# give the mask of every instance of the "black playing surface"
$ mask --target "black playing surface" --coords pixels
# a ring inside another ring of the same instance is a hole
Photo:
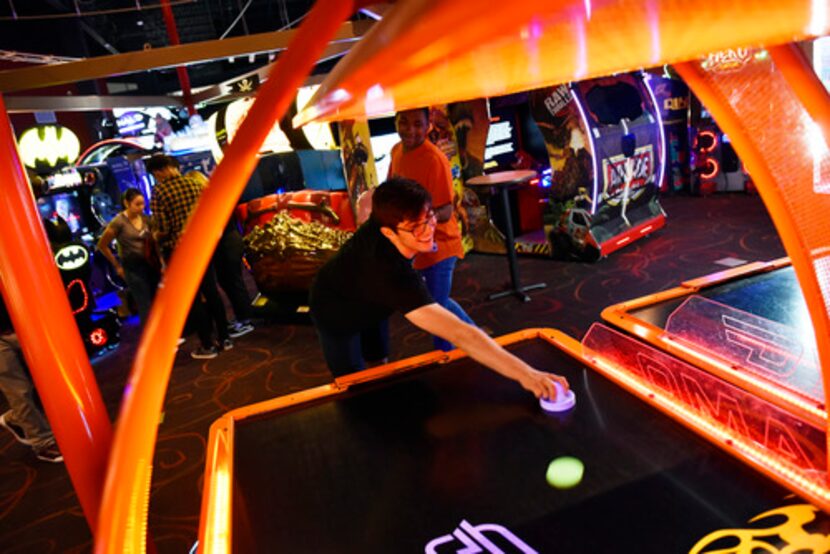
[[[471,525],[495,524],[503,526],[536,552],[686,552],[708,533],[723,528],[746,527],[748,519],[770,509],[800,501],[773,484],[544,341],[532,339],[510,349],[536,367],[566,375],[578,399],[575,409],[564,417],[545,414],[530,393],[468,359],[419,370],[410,375],[358,387],[342,396],[240,422],[236,430],[233,508],[234,551],[247,553],[422,552],[432,540],[436,552],[455,552],[465,546],[451,535],[465,520]],[[546,484],[545,471],[552,460],[563,455],[578,457],[585,465],[585,478],[574,489],[558,490]],[[506,552],[519,552],[496,533],[488,532],[486,536]]]
[[[812,327],[802,328],[809,320],[805,301],[792,266],[778,269],[704,288],[698,294],[715,301],[799,330],[801,335],[812,333]],[[632,315],[660,327],[664,327],[669,316],[686,298],[670,300],[636,310],[631,311]]]

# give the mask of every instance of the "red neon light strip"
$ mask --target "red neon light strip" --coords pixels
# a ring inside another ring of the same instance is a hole
[[[68,296],[71,292],[71,291],[74,286],[79,286],[83,295],[83,303],[81,307],[72,311],[73,315],[82,312],[87,309],[88,305],[88,294],[85,285],[81,279],[74,279],[66,286],[67,294]]]
[[[712,168],[709,173],[701,174],[700,177],[702,180],[706,180],[711,179],[718,175],[719,171],[719,164],[715,159],[711,158],[706,158],[706,164]]]

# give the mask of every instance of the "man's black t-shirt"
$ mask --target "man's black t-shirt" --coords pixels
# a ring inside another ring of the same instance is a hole
[[[405,314],[413,310],[434,302],[425,285],[424,281],[412,267],[411,260],[405,258],[389,240],[381,234],[380,227],[370,219],[341,248],[318,272],[312,284],[310,294],[310,308],[316,323],[330,333],[351,334],[376,324],[397,311]]]

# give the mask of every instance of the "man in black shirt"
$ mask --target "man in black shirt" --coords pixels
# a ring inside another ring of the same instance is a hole
[[[417,183],[408,179],[392,178],[376,189],[373,195],[371,217],[318,272],[311,287],[310,306],[327,364],[335,377],[362,370],[366,363],[384,362],[388,354],[388,316],[397,311],[402,312],[409,321],[429,333],[444,338],[469,354],[472,358],[504,376],[515,380],[537,397],[556,398],[554,383],[558,381],[566,392],[569,385],[564,377],[536,370],[504,349],[474,325],[467,324],[432,299],[423,281],[410,264],[416,253],[433,251],[436,220],[429,193]]]

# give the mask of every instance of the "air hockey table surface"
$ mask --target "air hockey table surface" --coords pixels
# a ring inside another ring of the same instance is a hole
[[[761,396],[774,399],[777,394],[800,417],[820,427],[826,427],[826,405],[814,331],[806,303],[794,271],[787,258],[765,262],[757,262],[683,283],[678,287],[608,307],[602,313],[603,320],[636,336],[651,345],[681,358],[692,364],[719,373],[728,380],[746,385],[745,379],[757,378],[770,383],[774,390],[772,396],[749,384]],[[725,373],[712,366],[713,361],[728,368]]]
[[[788,265],[737,279],[718,282],[695,292],[706,298],[772,321],[798,329],[801,335],[810,336],[813,330],[809,320],[806,303],[792,267]],[[632,316],[664,328],[670,316],[677,309],[684,299],[680,297],[657,302],[631,311]]]
[[[580,344],[559,332],[506,344],[509,350],[537,368],[566,375],[578,399],[574,410],[554,416],[542,411],[537,400],[517,385],[463,356],[394,373],[275,410],[248,410],[233,420],[227,456],[232,457],[230,493],[208,498],[209,505],[230,497],[230,533],[233,552],[305,553],[443,552],[689,552],[697,545],[701,552],[725,529],[749,529],[750,535],[735,533],[731,543],[743,541],[770,518],[748,523],[753,518],[771,510],[802,510],[813,514],[811,531],[830,533],[830,522],[825,515],[639,400],[571,356]],[[546,482],[548,463],[562,456],[574,456],[584,463],[584,478],[571,489],[556,489]],[[769,545],[788,544],[773,532]],[[206,479],[212,480],[219,472],[209,469]],[[217,513],[215,504],[202,513]]]

